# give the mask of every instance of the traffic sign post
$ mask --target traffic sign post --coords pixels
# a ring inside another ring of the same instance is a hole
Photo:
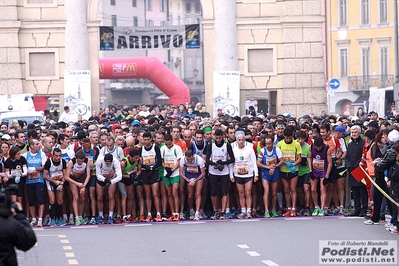
[[[329,84],[330,88],[334,90],[334,89],[338,89],[340,86],[340,81],[338,79],[334,78],[330,80]]]

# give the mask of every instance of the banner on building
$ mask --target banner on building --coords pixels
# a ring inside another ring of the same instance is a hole
[[[200,28],[199,24],[194,24],[190,25],[167,26],[153,27],[113,27],[101,26],[99,30],[100,49],[101,51],[128,50],[158,50],[165,49],[169,50],[176,49],[195,49],[200,48],[200,43],[201,39],[200,32]]]
[[[88,119],[91,115],[91,79],[90,70],[66,70],[64,78],[64,106],[68,106],[70,109],[70,116],[73,117],[72,121],[77,121],[80,114],[83,119]]]
[[[240,71],[214,71],[214,106],[213,110],[214,112],[214,116],[217,114],[219,109],[222,109],[223,113],[232,116],[240,116]]]
[[[385,116],[385,89],[379,89],[376,87],[372,87],[370,88],[369,105],[368,112],[374,111],[376,112],[383,117]]]

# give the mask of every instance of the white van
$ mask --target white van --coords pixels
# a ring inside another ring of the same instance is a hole
[[[0,95],[0,113],[14,111],[36,111],[35,108],[33,100],[34,95],[32,94],[7,94],[5,95]]]
[[[25,121],[27,125],[31,123],[36,120],[40,121],[41,124],[44,124],[44,119],[41,113],[40,112],[28,111],[17,111],[13,112],[5,112],[0,114],[0,117],[1,123],[6,123],[10,126],[13,120],[20,120]]]

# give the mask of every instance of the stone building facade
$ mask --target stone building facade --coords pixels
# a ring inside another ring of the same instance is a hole
[[[310,113],[317,114],[326,109],[326,97],[324,68],[323,25],[325,18],[322,13],[320,0],[220,0],[226,5],[235,4],[236,16],[237,51],[238,69],[241,74],[241,110],[244,110],[244,98],[268,99],[270,105],[276,107],[268,112],[274,113],[288,113],[298,116]],[[67,19],[65,15],[65,0],[0,0],[0,93],[32,93],[36,95],[60,95],[60,104],[63,100],[65,61],[65,37],[65,27]],[[204,52],[205,104],[212,113],[213,93],[213,75],[215,68],[215,39],[219,38],[215,33],[215,9],[213,0],[201,0],[202,10],[202,21],[204,32]],[[101,0],[86,0],[87,27],[89,40],[89,63],[92,76],[92,107],[97,110],[100,105],[99,92],[98,53],[98,10]]]

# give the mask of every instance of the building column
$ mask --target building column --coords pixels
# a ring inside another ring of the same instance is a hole
[[[215,56],[215,71],[238,71],[238,42],[237,37],[236,14],[236,2],[229,0],[219,0],[214,2],[215,12],[214,34]]]
[[[237,36],[236,13],[236,1],[226,0],[214,1],[214,14],[215,18],[214,27],[214,71],[239,71],[238,62],[238,40]],[[206,92],[209,94],[207,103],[212,102],[212,108],[207,107],[208,112],[213,113],[215,107],[213,106],[216,88],[214,88],[212,93]],[[210,95],[211,99],[208,99]]]
[[[8,94],[23,93],[22,82],[22,74],[20,62],[21,62],[20,57],[19,42],[18,33],[21,27],[21,23],[18,19],[17,6],[13,1],[0,1],[0,73],[0,94]]]
[[[65,2],[65,12],[67,23],[66,21],[65,36],[65,70],[89,70],[89,45],[88,32],[86,20],[86,1],[78,0],[69,0]]]

